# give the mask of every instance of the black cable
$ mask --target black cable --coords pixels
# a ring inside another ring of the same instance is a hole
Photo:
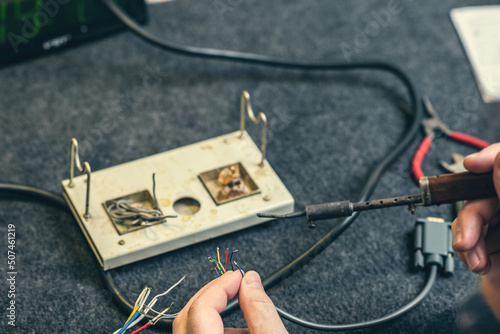
[[[431,267],[428,279],[426,285],[417,297],[401,308],[387,315],[380,318],[359,323],[340,325],[327,325],[310,322],[297,317],[277,307],[276,308],[280,316],[301,326],[317,330],[326,331],[342,331],[362,329],[382,324],[392,320],[404,314],[412,309],[417,305],[428,295],[434,284],[437,274],[438,269],[437,264],[433,264]]]
[[[49,202],[63,209],[68,210],[70,209],[62,196],[40,189],[28,186],[12,184],[0,183],[0,195],[5,194],[3,193],[15,194]],[[123,310],[130,311],[135,307],[120,293],[115,283],[110,271],[105,272],[101,267],[100,271],[107,287],[110,291],[114,299]],[[150,320],[155,317],[148,315],[146,317]]]
[[[0,183],[0,194],[4,192],[9,193],[13,193],[29,197],[33,197],[37,199],[41,199],[57,205],[69,211],[69,207],[62,196],[40,189],[28,186],[21,185]]]
[[[403,82],[408,90],[411,100],[411,108],[414,112],[412,121],[410,126],[394,149],[377,167],[372,173],[364,187],[358,196],[356,201],[361,202],[369,198],[382,174],[393,161],[403,152],[413,139],[417,135],[422,117],[422,111],[418,93],[412,82],[406,74],[394,65],[381,62],[369,62],[342,64],[325,62],[292,60],[269,56],[235,51],[204,48],[183,45],[162,40],[154,36],[139,26],[119,7],[110,0],[101,1],[131,30],[146,41],[165,50],[187,56],[216,59],[249,63],[260,65],[309,70],[343,70],[366,69],[386,71],[394,75]],[[307,263],[341,235],[355,220],[360,212],[356,212],[350,217],[341,221],[337,224],[319,240],[301,255],[263,280],[263,286],[267,290],[283,280]],[[235,310],[239,306],[236,298],[229,302],[226,308],[221,314],[222,317]],[[173,321],[163,319],[158,324],[171,327]]]
[[[365,69],[375,69],[387,71],[392,73],[399,77],[407,86],[411,86],[411,90],[414,90],[413,85],[405,74],[398,68],[394,65],[379,61],[371,62],[331,63],[333,62],[302,60],[295,60],[265,55],[237,51],[189,46],[163,40],[151,34],[140,26],[132,19],[116,4],[111,0],[101,0],[115,16],[133,32],[147,42],[155,46],[170,52],[180,54],[186,56],[215,59],[248,63],[259,65],[308,70],[342,70]],[[415,108],[418,100],[418,98],[411,102]],[[412,95],[412,99],[418,97]]]

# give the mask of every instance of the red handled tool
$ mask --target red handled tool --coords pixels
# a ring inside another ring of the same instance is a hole
[[[438,117],[432,105],[427,97],[423,97],[425,107],[430,117],[423,120],[422,125],[423,125],[426,136],[420,145],[413,158],[412,165],[413,175],[417,182],[424,176],[422,169],[422,163],[425,157],[432,146],[432,142],[435,136],[435,132],[439,130],[450,138],[462,143],[482,149],[490,145],[489,143],[478,138],[467,134],[455,131],[451,131]]]

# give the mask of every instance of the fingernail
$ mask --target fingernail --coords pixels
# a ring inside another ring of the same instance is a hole
[[[255,287],[259,288],[263,290],[263,287],[260,278],[258,274],[253,272],[249,272],[245,275],[244,280],[247,286]]]
[[[477,252],[471,251],[473,252],[469,252],[465,253],[466,260],[469,267],[473,272],[479,263],[479,259],[476,253]]]
[[[466,158],[471,159],[473,159],[477,157],[479,153],[477,152],[472,154],[471,154],[466,157]]]

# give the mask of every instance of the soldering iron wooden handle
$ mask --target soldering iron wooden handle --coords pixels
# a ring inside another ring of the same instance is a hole
[[[420,182],[422,195],[424,201],[424,205],[432,205],[448,203],[453,203],[458,201],[480,199],[495,197],[497,196],[494,185],[492,173],[476,174],[465,172],[464,173],[448,174],[421,178]]]

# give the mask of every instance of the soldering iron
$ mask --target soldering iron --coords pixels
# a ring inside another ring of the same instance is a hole
[[[267,213],[260,213],[256,216],[263,218],[292,218],[305,216],[309,223],[309,228],[315,228],[314,221],[351,216],[354,212],[378,209],[399,206],[408,206],[409,211],[413,213],[417,206],[429,206],[452,203],[459,201],[489,198],[497,196],[493,181],[492,173],[476,174],[466,172],[462,173],[448,174],[420,178],[419,186],[420,188],[420,194],[373,200],[354,203],[349,200],[309,205],[302,211],[280,215]]]

